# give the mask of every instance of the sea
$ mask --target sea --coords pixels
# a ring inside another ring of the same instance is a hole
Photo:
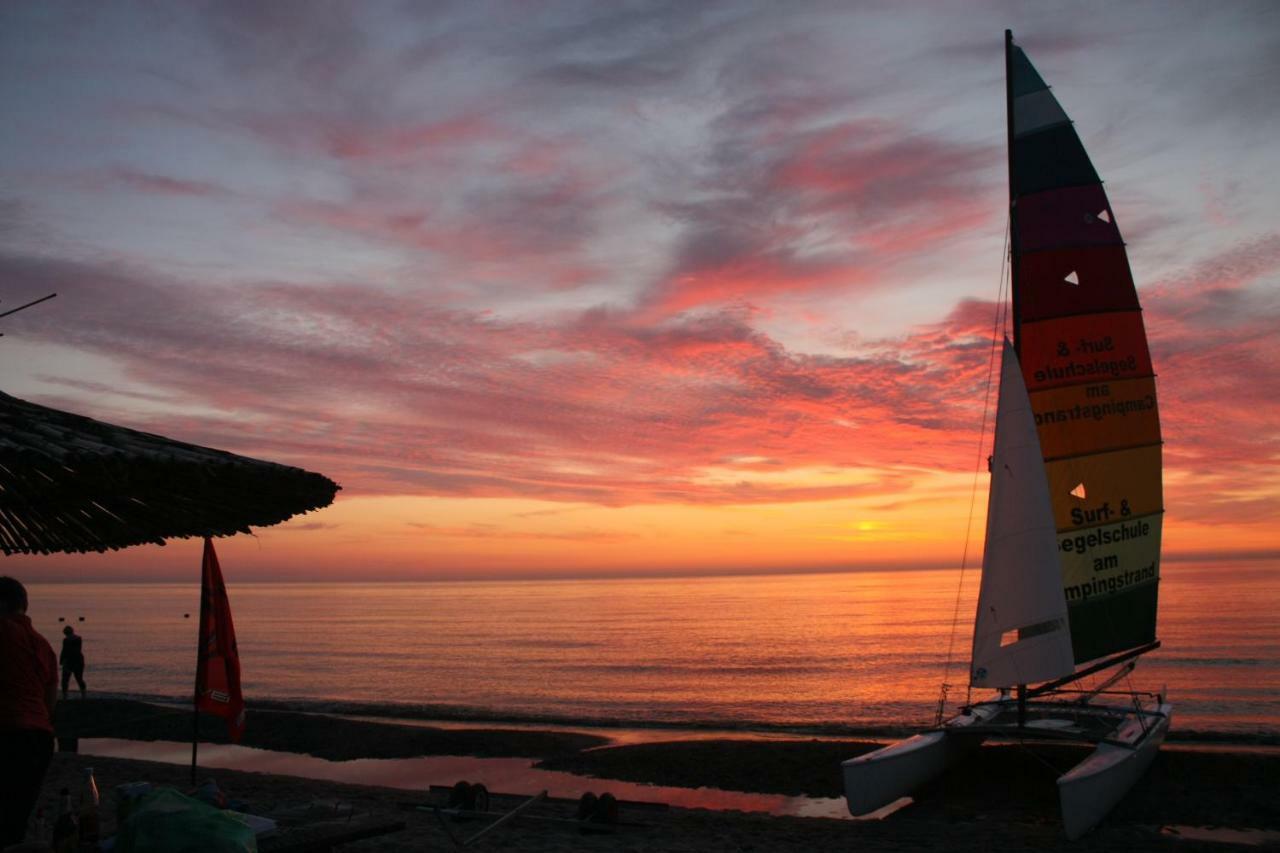
[[[343,583],[262,583],[238,578],[226,571],[247,702],[253,705],[383,717],[888,736],[934,720],[944,683],[949,709],[964,701],[978,571],[946,570],[625,579]],[[1145,656],[1123,687],[1166,692],[1176,707],[1172,738],[1276,743],[1280,737],[1280,578],[1275,561],[1168,564],[1162,567],[1159,620],[1160,649]],[[193,687],[200,580],[187,583],[28,583],[34,625],[57,647],[66,623],[83,636],[90,692],[188,702]]]

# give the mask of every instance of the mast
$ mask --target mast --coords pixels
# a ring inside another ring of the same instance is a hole
[[[1019,312],[1019,294],[1017,284],[1018,271],[1013,259],[1018,246],[1015,214],[1014,179],[1014,105],[1012,63],[1012,49],[1013,39],[1011,30],[1006,29],[1005,38],[1006,117],[1008,170],[1010,258],[1010,290],[1012,302],[1013,332],[1013,342],[1015,354],[1021,359],[1021,320]]]
[[[1017,280],[1017,265],[1015,261],[1017,234],[1015,225],[1014,168],[1014,130],[1012,48],[1013,38],[1011,29],[1005,29],[1006,124],[1007,136],[1008,179],[1009,203],[1008,209],[1009,225],[1009,244],[1010,292],[1012,302],[1013,332],[1013,346],[1015,355],[1020,357],[1021,329]],[[1017,686],[1017,701],[1018,727],[1025,727],[1027,708],[1027,685],[1021,682]]]

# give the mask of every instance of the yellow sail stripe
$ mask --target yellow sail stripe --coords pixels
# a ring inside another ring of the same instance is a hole
[[[1043,454],[1048,459],[1157,443],[1161,441],[1154,376],[1136,379],[1111,381],[1049,389],[1031,394],[1030,398]]]
[[[1117,524],[1060,534],[1058,540],[1064,583],[1069,603],[1094,597],[1144,582],[1155,580],[1157,575],[1163,514],[1128,519]]]
[[[1161,479],[1161,445],[1102,453],[1047,462],[1046,469],[1057,530],[1062,532],[1117,523],[1133,517],[1157,513],[1163,510]]]

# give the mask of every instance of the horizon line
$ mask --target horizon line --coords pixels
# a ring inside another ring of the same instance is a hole
[[[706,569],[677,569],[649,572],[610,572],[591,570],[578,573],[568,572],[539,573],[535,570],[478,574],[456,573],[427,577],[410,577],[394,575],[335,579],[326,579],[285,575],[262,575],[237,580],[236,584],[255,583],[306,584],[323,583],[336,584],[455,583],[579,581],[620,581],[851,574],[875,572],[952,571],[981,571],[981,565],[964,566],[924,562],[854,566],[738,568],[724,570]],[[1232,563],[1280,560],[1280,548],[1219,553],[1197,551],[1177,552],[1163,556],[1161,563],[1183,563],[1206,562]],[[185,582],[191,579],[189,575],[174,574],[151,577],[140,577],[125,575],[108,575],[94,578],[63,576],[26,581],[33,584],[116,583],[156,584]]]

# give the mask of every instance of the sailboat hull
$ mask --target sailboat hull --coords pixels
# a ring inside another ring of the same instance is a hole
[[[1057,781],[1064,829],[1068,838],[1074,840],[1082,836],[1098,824],[1124,796],[1146,771],[1155,757],[1170,725],[1172,705],[1161,702],[1157,712],[1163,716],[1146,718],[1146,730],[1141,719],[1135,718],[1125,724],[1112,741],[1101,743],[1092,754]]]
[[[954,762],[980,744],[984,736],[965,731],[969,726],[984,723],[997,709],[994,704],[985,708],[979,706],[971,716],[954,718],[944,728],[920,734],[841,763],[847,803],[851,815],[866,815],[890,804],[940,776]]]

